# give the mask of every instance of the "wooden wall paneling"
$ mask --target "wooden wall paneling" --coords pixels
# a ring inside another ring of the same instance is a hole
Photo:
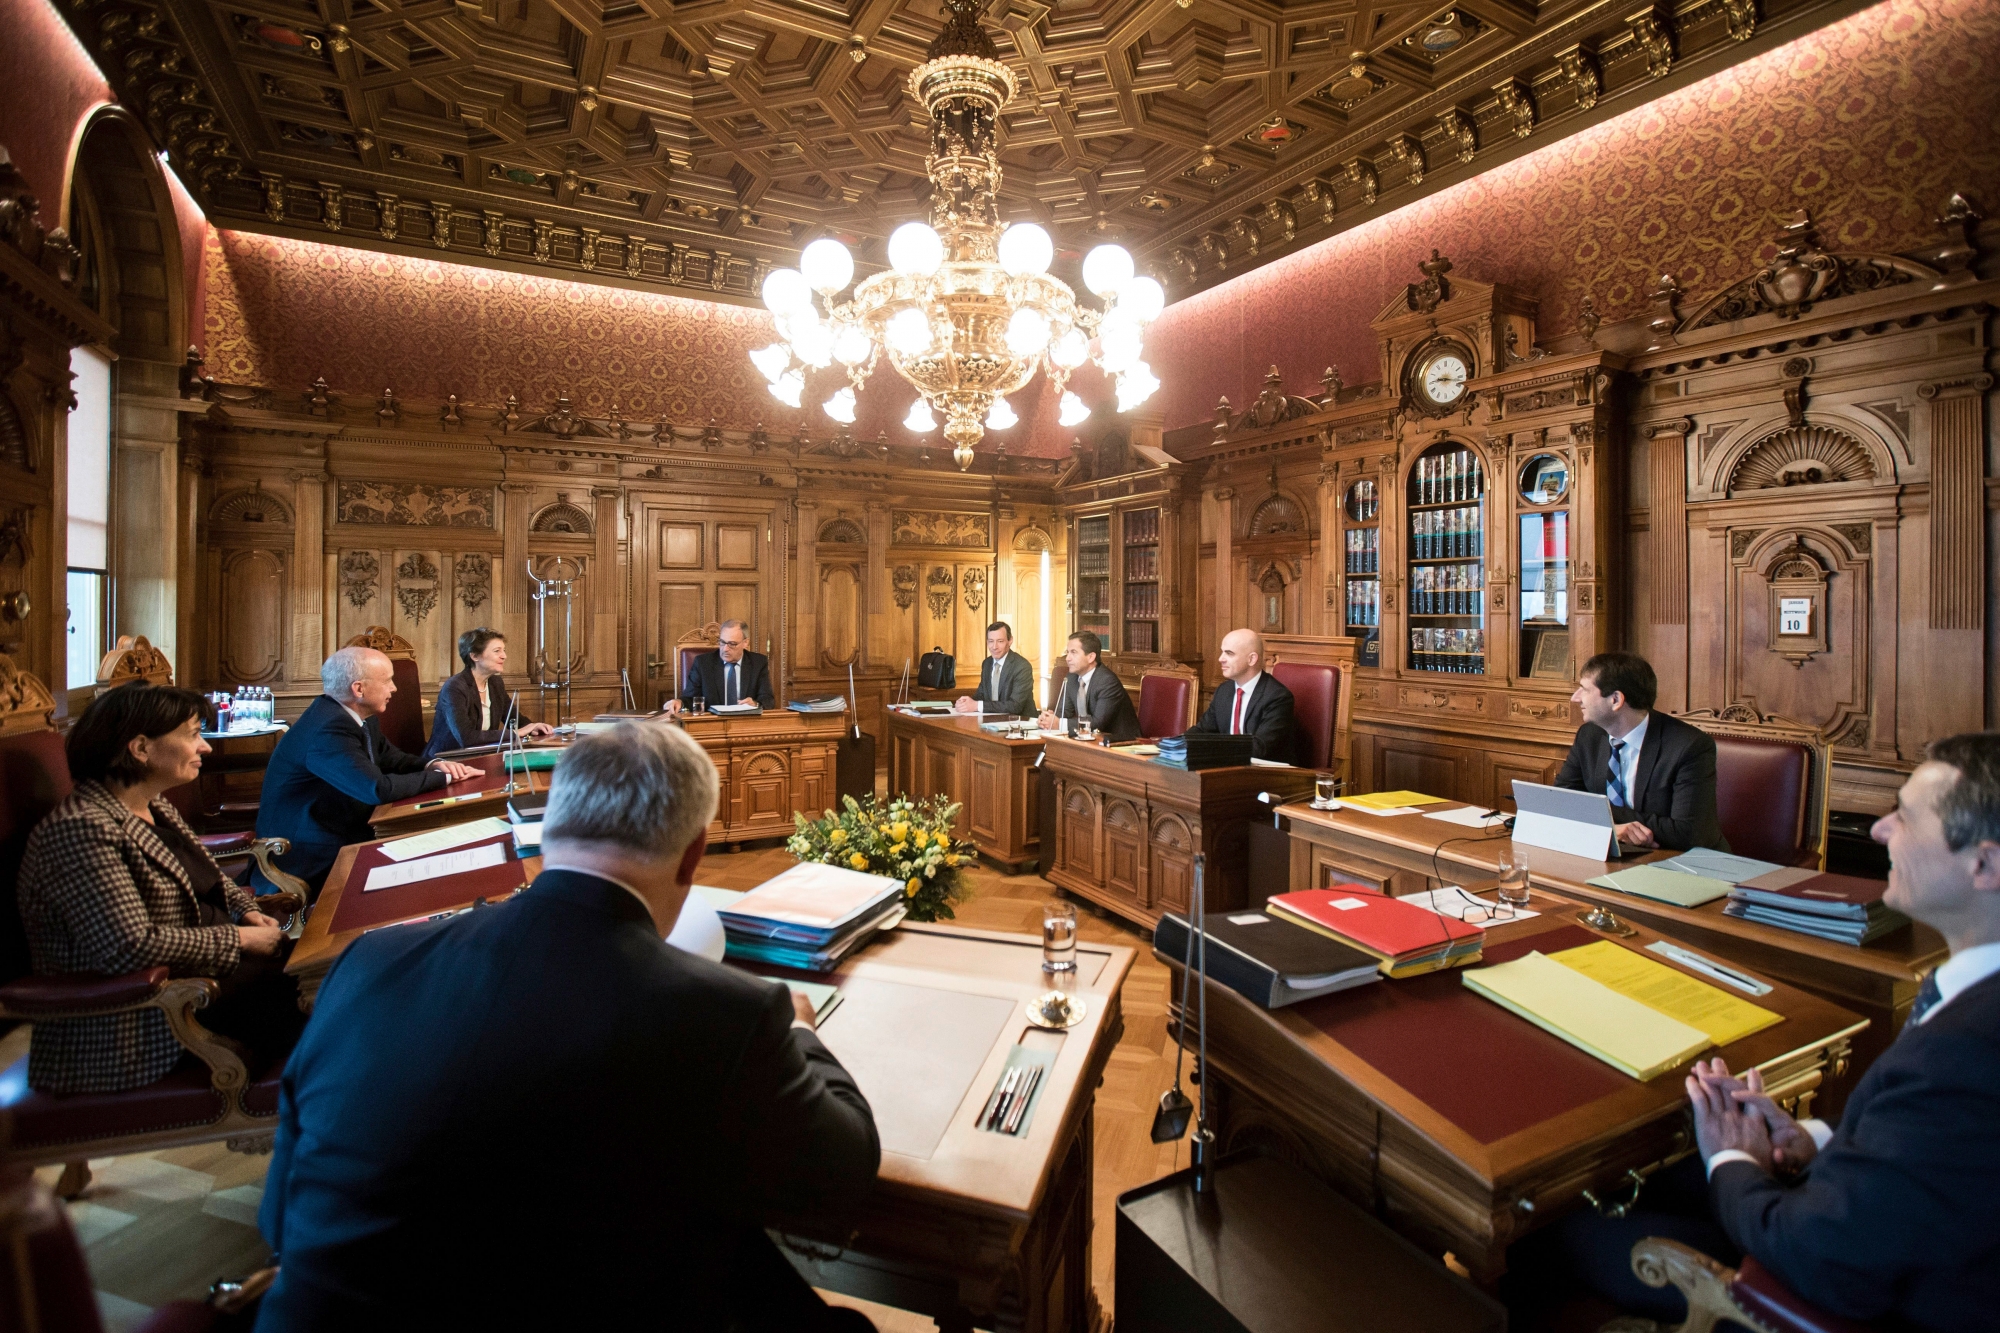
[[[327,653],[326,639],[327,595],[320,568],[330,532],[333,496],[325,469],[326,447],[324,441],[316,442],[314,465],[291,473],[295,544],[288,562],[290,575],[287,602],[287,640],[283,675],[292,695],[318,695],[319,670]]]
[[[593,541],[594,565],[589,599],[580,611],[588,626],[589,664],[593,677],[605,681],[604,689],[614,689],[609,683],[627,663],[620,660],[620,617],[622,584],[619,527],[621,492],[616,485],[599,485],[592,488],[594,526]],[[622,688],[607,697],[622,706]]]
[[[179,619],[180,515],[176,506],[180,418],[204,409],[177,396],[177,366],[125,356],[118,362],[113,410],[110,555],[113,590],[113,633],[144,634],[171,660],[179,654]]]
[[[818,545],[827,538],[829,525],[823,524],[816,498],[802,496],[795,500],[797,585],[802,593],[793,601],[792,614],[799,670],[809,672],[824,662],[826,645],[820,630],[821,608],[824,585],[819,563]]]
[[[1691,417],[1680,417],[1653,424],[1647,430],[1647,537],[1644,562],[1635,560],[1631,567],[1649,574],[1643,579],[1646,603],[1645,630],[1651,652],[1649,657],[1660,680],[1660,706],[1671,712],[1688,708],[1687,648],[1689,591],[1686,504],[1687,488],[1687,436],[1693,424]],[[1635,632],[1642,627],[1634,618]]]
[[[1980,558],[1986,530],[1987,397],[1995,377],[1982,372],[1922,384],[1917,391],[1927,408],[1930,459],[1928,640],[1924,708],[1933,736],[1971,725],[1984,715],[1986,699],[1986,562]]]

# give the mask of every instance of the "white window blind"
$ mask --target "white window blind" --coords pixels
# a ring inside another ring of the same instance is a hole
[[[111,362],[88,347],[73,349],[70,359],[78,405],[68,418],[68,568],[101,571],[108,569],[108,525],[111,419]]]

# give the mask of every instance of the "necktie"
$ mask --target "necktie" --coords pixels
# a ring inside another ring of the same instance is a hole
[[[1610,746],[1610,764],[1605,794],[1613,807],[1626,807],[1630,804],[1626,790],[1621,753],[1625,743],[1621,740],[1613,740]]]
[[[1942,999],[1937,980],[1937,973],[1935,969],[1924,977],[1903,1031],[1907,1032],[1918,1026],[1924,1017]]]
[[[739,702],[737,668],[737,664],[728,664],[726,668],[725,704],[734,704]]]
[[[990,656],[986,662],[980,690],[980,698],[985,701],[994,701],[994,679],[998,665]]]
[[[1242,688],[1238,687],[1235,693],[1231,730],[1231,734],[1241,734],[1242,728],[1243,694]]]

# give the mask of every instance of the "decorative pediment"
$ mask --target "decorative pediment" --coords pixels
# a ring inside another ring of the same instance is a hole
[[[0,653],[0,736],[50,729],[53,724],[54,700],[46,686],[34,675],[17,667],[11,657]]]
[[[555,502],[536,512],[530,523],[530,531],[545,533],[587,535],[594,533],[594,522],[589,512],[568,500],[567,493],[559,493]]]
[[[562,439],[581,438],[613,438],[612,431],[576,413],[572,400],[566,395],[559,395],[551,411],[519,429],[523,434],[550,434]]]
[[[856,520],[845,518],[836,518],[821,525],[816,538],[821,543],[867,545],[866,530]]]
[[[1746,451],[1730,472],[1727,489],[1732,493],[1759,489],[1875,479],[1878,473],[1868,449],[1854,436],[1825,425],[1787,426],[1763,438]]]
[[[1273,365],[1265,377],[1263,390],[1242,414],[1233,414],[1227,397],[1221,398],[1217,404],[1215,431],[1218,436],[1225,436],[1234,432],[1267,429],[1289,421],[1309,416],[1320,410],[1320,404],[1310,399],[1287,394],[1283,390],[1279,369]]]
[[[406,638],[381,625],[372,625],[364,628],[361,633],[349,639],[344,646],[370,648],[383,653],[393,659],[404,659],[415,660],[415,646]]]
[[[1304,536],[1309,530],[1304,512],[1296,502],[1282,494],[1274,494],[1262,502],[1251,515],[1248,537],[1293,536]]]
[[[1802,209],[1777,237],[1778,253],[1765,267],[1713,297],[1679,324],[1677,332],[1725,324],[1767,313],[1795,320],[1821,301],[1921,280],[1928,285],[1942,276],[1937,271],[1901,257],[1864,253],[1835,254],[1820,247],[1810,215]]]
[[[113,649],[102,658],[96,679],[96,692],[101,694],[108,690],[139,682],[171,686],[173,673],[171,660],[143,636],[121,635]]]
[[[290,508],[273,494],[262,491],[261,484],[251,489],[235,491],[221,498],[212,506],[209,516],[211,522],[234,522],[279,525],[289,525],[294,521]]]

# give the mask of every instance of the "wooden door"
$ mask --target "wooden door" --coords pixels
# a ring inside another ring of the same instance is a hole
[[[785,701],[787,669],[780,573],[787,536],[779,501],[762,499],[659,497],[641,494],[633,496],[637,545],[634,586],[645,692],[649,706],[658,707],[676,690],[677,644],[683,635],[712,623],[735,619],[749,624],[750,649],[770,656],[774,692],[780,705]]]

